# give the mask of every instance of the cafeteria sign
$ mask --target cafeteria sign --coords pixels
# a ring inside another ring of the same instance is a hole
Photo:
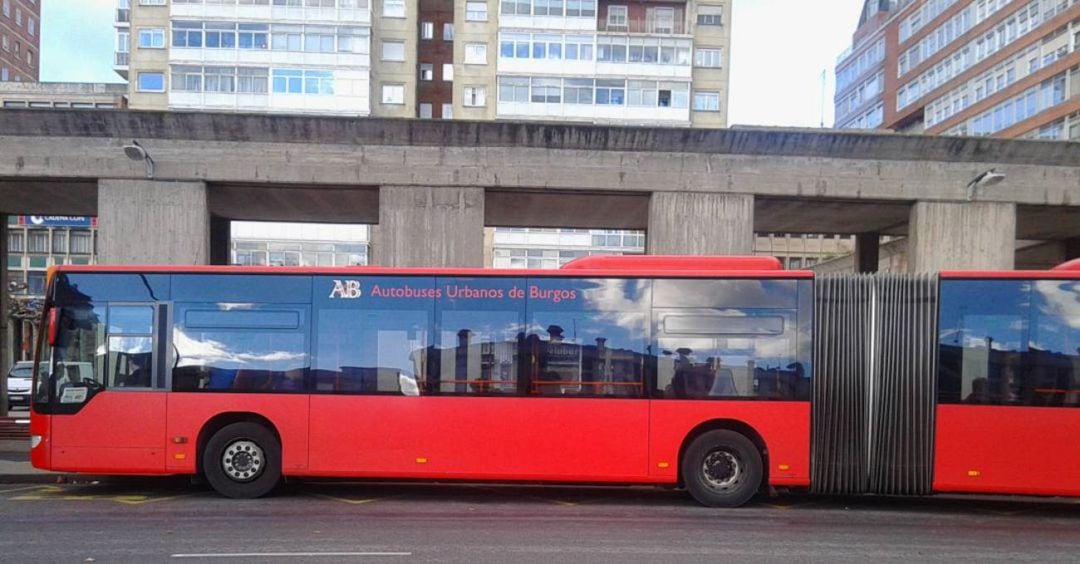
[[[88,216],[20,216],[18,224],[22,225],[40,227],[91,227],[93,222],[93,218]]]

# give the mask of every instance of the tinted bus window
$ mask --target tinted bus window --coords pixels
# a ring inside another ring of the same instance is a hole
[[[181,391],[303,392],[305,388],[305,378],[308,367],[307,325],[308,305],[234,303],[176,303],[174,315],[173,344],[175,356],[173,374],[173,390]]]
[[[941,283],[939,338],[939,401],[945,403],[962,403],[1008,405],[1077,406],[1080,402],[1080,386],[1077,382],[1080,364],[1080,282],[1070,281],[990,280],[948,280]]]
[[[163,301],[171,299],[169,275],[150,274],[61,273],[56,277],[54,302],[59,305],[71,305],[84,304],[91,300],[97,302],[144,302]]]
[[[314,280],[315,328],[314,391],[328,393],[387,393],[415,395],[426,371],[434,316],[435,280],[431,278],[405,277],[361,277],[346,279],[318,276]]]
[[[429,371],[428,391],[438,393],[471,394],[509,394],[518,392],[520,354],[525,336],[525,280],[520,278],[439,278],[437,282],[436,321],[437,327],[436,342],[438,357]]]
[[[808,300],[799,296],[810,296],[811,282],[806,280],[656,280],[653,319],[655,325],[657,349],[655,397],[679,399],[742,398],[791,400],[807,400],[810,392],[810,306]]]
[[[527,351],[531,358],[528,393],[534,395],[577,396],[643,397],[648,361],[650,321],[651,282],[646,280],[598,279],[592,280],[537,278],[529,280],[527,316],[528,320]]]

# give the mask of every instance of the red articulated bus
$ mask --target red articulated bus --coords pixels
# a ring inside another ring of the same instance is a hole
[[[939,276],[815,276],[809,271],[784,271],[772,257],[586,257],[555,271],[456,269],[181,267],[58,267],[50,271],[31,420],[33,465],[42,469],[103,474],[201,475],[224,496],[262,497],[286,477],[336,477],[679,485],[706,506],[739,506],[767,486],[805,488],[824,493],[926,494],[947,491],[1080,495],[1080,350],[1080,269],[1073,266],[1045,272],[943,273]]]

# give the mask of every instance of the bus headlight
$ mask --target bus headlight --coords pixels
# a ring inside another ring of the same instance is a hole
[[[37,447],[42,441],[42,436],[38,435],[32,435],[30,439],[31,445],[30,449],[33,449]]]

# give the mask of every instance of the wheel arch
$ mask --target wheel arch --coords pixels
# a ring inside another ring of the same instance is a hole
[[[216,415],[205,422],[199,432],[196,443],[196,472],[203,475],[204,450],[211,437],[221,429],[231,424],[241,422],[249,422],[261,425],[271,431],[280,445],[282,441],[280,433],[272,421],[263,415],[252,412],[224,412]]]
[[[761,434],[752,426],[743,421],[736,419],[717,418],[701,422],[690,431],[684,438],[679,448],[676,471],[679,487],[685,487],[682,472],[682,466],[685,452],[691,442],[704,433],[716,430],[729,430],[740,433],[749,439],[758,450],[762,458],[762,488],[766,488],[769,483],[769,453],[767,444]]]

